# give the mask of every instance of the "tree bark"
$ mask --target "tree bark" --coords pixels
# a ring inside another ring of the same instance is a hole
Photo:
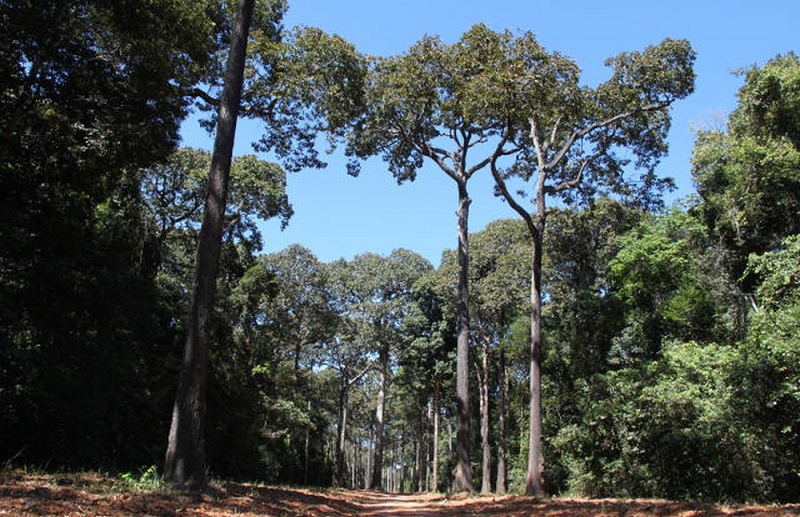
[[[348,398],[349,388],[346,377],[343,377],[339,397],[339,416],[338,429],[334,461],[333,486],[338,487],[342,486],[343,477],[344,451],[345,444],[348,406]]]
[[[468,277],[469,260],[468,245],[468,222],[470,199],[467,192],[466,179],[458,182],[459,199],[458,220],[458,259],[459,271],[458,276],[457,299],[457,372],[456,386],[458,422],[457,427],[457,460],[454,491],[459,492],[473,492],[472,475],[470,457],[469,367],[469,333],[470,321],[468,304],[469,300]]]
[[[303,484],[308,485],[309,460],[310,442],[310,426],[306,424],[305,428],[304,451],[304,467]],[[307,411],[310,419],[311,417],[311,400],[307,400]]]
[[[508,389],[508,381],[506,373],[506,364],[505,353],[502,346],[499,351],[498,384],[499,388],[498,401],[497,445],[497,466],[496,493],[503,496],[506,492],[506,464],[505,459],[506,441],[505,437],[506,427],[506,401]]]
[[[372,464],[373,456],[373,452],[371,448],[370,444],[374,442],[374,430],[370,428],[369,436],[367,442],[366,460],[365,479],[365,488],[368,488],[372,486],[373,465]]]
[[[434,429],[433,433],[432,462],[432,486],[431,488],[433,492],[438,492],[439,488],[439,445],[440,423],[439,392],[439,383],[437,381],[434,387],[433,404],[433,423]]]
[[[417,423],[417,431],[414,444],[415,452],[414,483],[413,488],[415,493],[421,493],[425,491],[427,467],[426,432],[428,429],[426,415],[424,411],[420,411]]]
[[[255,0],[240,0],[237,10],[218,114],[217,132],[214,145],[204,212],[197,249],[197,260],[187,327],[187,335],[173,410],[164,467],[164,478],[171,482],[192,487],[202,487],[206,485],[205,427],[209,345],[212,328],[213,310],[228,186],[239,106],[241,99],[247,43]]]
[[[480,387],[479,391],[480,395],[480,408],[482,459],[482,475],[481,494],[487,494],[491,493],[491,451],[489,439],[489,389],[488,385],[489,353],[488,339],[486,339],[482,348],[482,356],[481,369],[479,375]]]
[[[541,294],[542,244],[542,226],[533,238],[533,242],[531,282],[531,339],[529,355],[530,370],[529,445],[528,463],[526,478],[526,495],[538,496],[543,493],[541,477],[542,453],[541,455],[542,435],[541,390],[541,307],[542,303]]]
[[[379,353],[379,386],[377,395],[375,433],[375,449],[373,467],[373,475],[370,488],[374,490],[382,490],[383,481],[382,477],[384,438],[384,433],[385,401],[388,376],[389,348],[387,344],[382,344]]]

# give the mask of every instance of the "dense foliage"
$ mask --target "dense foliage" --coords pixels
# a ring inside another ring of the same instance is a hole
[[[131,471],[162,463],[186,322],[209,158],[206,151],[176,147],[179,126],[193,101],[212,107],[217,86],[212,79],[227,37],[226,9],[214,1],[68,2],[0,1],[0,369],[0,463]],[[655,210],[658,181],[635,197],[601,187],[548,211],[542,271],[542,389],[544,488],[551,493],[720,500],[800,500],[800,215],[797,210],[800,178],[800,61],[792,53],[743,72],[738,106],[726,127],[698,133],[693,164],[698,196],[669,209]],[[273,151],[282,165],[247,155],[234,159],[220,258],[208,397],[207,468],[220,477],[409,491],[452,490],[455,479],[458,406],[455,400],[459,262],[457,250],[447,251],[436,268],[409,249],[324,263],[301,245],[262,255],[261,220],[291,218],[284,171],[323,165],[314,147],[317,134],[345,138],[367,101],[358,85],[367,78],[366,60],[345,42],[312,29],[281,35],[282,2],[269,3],[275,10],[258,21],[243,106],[246,115],[268,122],[260,146]],[[528,344],[530,336],[531,239],[524,222],[508,219],[469,234],[471,480],[484,491],[525,490],[528,457]],[[623,53],[614,63],[625,78],[648,70],[631,68],[635,55]],[[454,55],[468,64],[471,51],[480,28],[468,34]],[[620,174],[626,164],[603,170],[608,161],[593,164],[591,174]],[[432,38],[414,52],[442,52],[443,44]],[[413,152],[394,164],[396,172],[418,164]],[[650,151],[662,153],[660,135],[638,134],[656,145]],[[411,55],[379,66],[412,65]],[[319,62],[336,65],[331,75],[320,74]],[[465,104],[459,113],[474,116],[480,106]],[[614,133],[616,149],[631,135]]]

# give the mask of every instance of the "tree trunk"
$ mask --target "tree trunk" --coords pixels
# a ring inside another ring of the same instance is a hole
[[[505,437],[506,427],[506,404],[508,389],[508,381],[506,373],[506,362],[504,349],[501,347],[499,351],[498,380],[499,393],[498,398],[497,448],[497,468],[496,491],[497,495],[504,495],[506,492],[506,466],[505,459],[506,441]]]
[[[374,429],[370,428],[369,435],[367,443],[366,460],[365,481],[365,488],[368,488],[372,486],[373,468],[372,462],[373,458],[373,452],[370,444],[374,443]]]
[[[205,426],[209,344],[212,327],[213,309],[228,186],[238,112],[241,98],[247,43],[255,0],[240,0],[235,18],[232,39],[226,67],[223,90],[218,111],[218,120],[203,219],[199,236],[196,267],[187,326],[187,335],[173,410],[164,467],[164,478],[171,482],[201,488],[206,485]]]
[[[341,486],[343,479],[345,460],[346,430],[348,414],[349,390],[372,368],[368,366],[351,379],[348,378],[348,371],[346,367],[341,373],[338,415],[338,429],[334,457],[334,465],[332,482],[335,487]],[[309,414],[311,405],[309,400]]]
[[[377,394],[375,436],[375,449],[373,467],[373,475],[370,488],[374,490],[381,490],[383,482],[382,475],[383,460],[385,403],[388,373],[389,351],[388,345],[382,344],[379,353],[379,385]]]
[[[434,428],[433,432],[432,463],[432,492],[439,492],[439,443],[440,421],[439,394],[439,383],[437,381],[434,387],[433,404],[433,424]]]
[[[530,397],[529,420],[529,449],[526,482],[526,494],[534,496],[542,495],[541,467],[542,462],[541,446],[542,442],[541,385],[541,306],[542,232],[544,226],[540,226],[536,235],[533,236],[533,248],[531,280],[531,322],[530,365]]]
[[[480,388],[480,406],[482,458],[482,477],[481,494],[487,494],[491,493],[491,450],[489,440],[489,389],[488,385],[489,355],[489,351],[488,342],[485,342],[482,348],[482,353],[481,374],[479,374]]]
[[[427,466],[426,436],[427,422],[425,412],[421,410],[419,413],[419,418],[417,424],[417,432],[414,446],[415,446],[414,491],[414,492],[421,493],[425,491]]]
[[[469,262],[468,245],[468,220],[470,200],[465,180],[458,182],[459,197],[458,222],[458,263],[459,267],[457,291],[458,295],[457,306],[457,353],[456,398],[458,418],[457,431],[457,460],[454,491],[459,492],[469,492],[473,491],[470,457],[470,422],[469,399],[469,333],[470,329],[468,275]]]
[[[304,468],[303,483],[306,487],[308,484],[309,459],[310,443],[310,425],[306,425],[305,429],[304,452]],[[307,405],[307,411],[310,419],[311,417],[311,402],[312,401],[308,400]]]
[[[338,429],[334,461],[333,486],[338,487],[342,486],[343,477],[344,451],[346,434],[348,397],[348,391],[347,379],[343,376],[339,397],[339,413]]]

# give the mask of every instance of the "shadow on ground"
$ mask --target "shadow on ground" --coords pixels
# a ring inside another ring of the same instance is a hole
[[[772,506],[727,506],[654,500],[539,499],[521,497],[449,497],[439,494],[401,495],[359,491],[294,489],[241,483],[223,483],[204,493],[188,493],[165,490],[141,490],[109,477],[95,473],[65,474],[32,474],[21,471],[0,472],[0,516],[36,517],[47,516],[89,516],[120,517],[124,516],[193,517],[273,516],[336,517],[350,516],[373,517],[449,517],[453,516],[556,517],[618,516],[622,517],[667,516],[693,517],[698,516],[774,517],[800,515],[800,505]]]

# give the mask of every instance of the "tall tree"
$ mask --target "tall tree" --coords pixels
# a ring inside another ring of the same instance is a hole
[[[247,42],[254,8],[255,0],[240,0],[236,14],[226,69],[224,86],[219,106],[217,129],[212,157],[203,219],[198,242],[195,277],[187,326],[187,336],[176,395],[164,467],[165,478],[174,483],[201,486],[206,485],[205,424],[209,345],[212,327],[215,290],[228,188],[236,126],[243,84]]]
[[[198,247],[197,280],[192,305],[206,308],[196,317],[190,315],[187,344],[199,339],[205,343],[212,313],[207,302],[213,300],[214,280],[219,253],[218,239],[227,196],[227,178],[223,171],[229,168],[235,124],[237,115],[259,119],[265,123],[264,134],[257,145],[260,151],[273,151],[288,170],[295,171],[307,166],[323,167],[314,143],[319,132],[326,132],[332,141],[341,136],[360,107],[362,61],[351,46],[339,37],[330,37],[316,29],[303,29],[293,32],[283,41],[280,21],[287,4],[281,0],[272,0],[266,2],[239,4],[230,33],[230,47],[222,85],[218,66],[209,67],[204,76],[207,89],[194,88],[187,92],[196,98],[201,110],[216,112],[204,124],[217,127],[205,214]],[[196,428],[197,416],[203,413],[202,403],[204,384],[202,371],[206,370],[207,345],[200,345],[196,355],[188,345],[176,400],[184,400],[187,392],[194,392],[192,404],[176,403],[169,443],[190,443],[195,453],[202,447],[202,431]],[[170,445],[165,462],[168,478],[178,481],[197,476],[201,483],[199,457],[192,460],[191,475],[181,474],[186,470],[184,452],[175,452],[185,446]],[[227,29],[231,22],[222,15],[217,22]],[[183,431],[182,423],[191,423],[192,433]],[[252,34],[252,47],[250,53],[244,50]],[[195,380],[190,382],[190,371],[195,371]],[[246,23],[242,23],[244,11],[248,12]]]
[[[498,189],[509,204],[524,220],[533,241],[531,261],[531,309],[529,441],[526,492],[535,495],[542,494],[542,418],[541,414],[542,304],[542,262],[548,195],[570,202],[584,202],[603,191],[619,194],[631,201],[649,204],[657,201],[658,193],[670,183],[656,178],[653,168],[666,150],[666,135],[669,128],[669,106],[692,92],[694,83],[694,52],[686,41],[668,40],[639,52],[624,53],[606,62],[613,70],[612,78],[594,88],[582,87],[579,82],[579,69],[571,60],[557,53],[549,53],[537,43],[531,32],[520,35],[486,33],[500,48],[515,49],[510,55],[527,57],[513,62],[512,74],[507,67],[498,68],[492,80],[487,83],[488,95],[496,100],[482,108],[486,116],[504,118],[509,126],[491,162],[491,169]],[[625,178],[624,171],[631,160],[617,153],[626,148],[636,157],[635,166],[644,170],[640,178]],[[505,169],[500,166],[502,156],[511,152],[519,153],[515,164]],[[514,177],[529,183],[530,191],[516,190],[509,183]],[[533,205],[529,211],[518,192],[530,195]],[[516,106],[511,113],[505,106],[512,103]]]
[[[453,330],[455,326],[454,311],[448,309],[445,298],[452,298],[451,282],[445,280],[446,287],[437,286],[437,280],[443,280],[442,269],[429,271],[413,285],[414,304],[411,312],[404,322],[405,331],[413,338],[409,345],[403,348],[398,355],[398,375],[400,382],[406,385],[406,391],[418,401],[419,420],[427,420],[432,430],[429,446],[425,447],[430,452],[426,488],[419,488],[434,491],[439,491],[440,469],[440,459],[439,440],[442,405],[442,394],[446,386],[452,383],[454,379],[455,348]],[[446,291],[441,295],[440,290]]]
[[[468,220],[471,201],[468,191],[468,181],[479,171],[487,167],[495,153],[504,153],[501,146],[494,151],[484,145],[505,128],[504,120],[484,116],[475,109],[490,99],[481,87],[488,69],[498,64],[502,56],[492,53],[497,49],[485,44],[481,30],[471,30],[456,43],[448,46],[435,37],[427,37],[417,43],[405,54],[377,61],[367,79],[366,116],[358,131],[352,133],[349,152],[358,156],[381,155],[398,182],[414,180],[427,159],[454,181],[458,199],[457,222],[458,262],[456,398],[458,406],[456,491],[472,491],[470,452],[469,369],[469,333],[470,325],[468,271],[469,267]]]
[[[333,469],[331,482],[334,487],[346,486],[345,471],[345,451],[350,405],[350,392],[357,385],[373,366],[368,358],[369,346],[361,338],[357,330],[357,322],[348,315],[348,307],[351,300],[350,273],[348,261],[338,260],[324,266],[325,275],[329,280],[329,292],[332,306],[337,316],[337,326],[334,335],[320,347],[319,356],[320,364],[335,371],[337,375],[338,391],[336,432],[333,456]]]

